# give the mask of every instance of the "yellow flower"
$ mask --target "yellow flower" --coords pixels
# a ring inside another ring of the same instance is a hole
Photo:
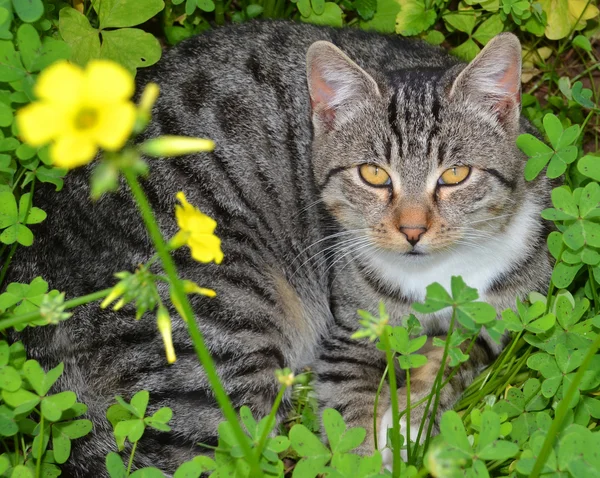
[[[135,122],[136,110],[130,99],[134,91],[134,82],[132,76],[124,68],[113,62],[102,60],[90,61],[85,70],[65,61],[55,63],[42,72],[35,86],[34,91],[39,100],[19,110],[17,117],[19,130],[23,140],[33,146],[41,146],[51,142],[50,155],[55,165],[60,167],[71,168],[83,165],[94,159],[99,147],[112,152],[122,148],[129,137]]]
[[[142,152],[150,156],[157,157],[167,157],[183,155],[198,152],[209,152],[214,150],[215,144],[212,140],[190,137],[166,135],[148,140],[141,145]]]
[[[217,223],[213,219],[199,211],[187,201],[183,192],[179,192],[176,197],[180,201],[181,205],[176,205],[176,217],[180,230],[171,241],[170,246],[176,248],[186,244],[191,250],[192,257],[197,261],[207,263],[213,261],[218,264],[222,262],[223,256],[221,249],[221,240],[214,233]]]

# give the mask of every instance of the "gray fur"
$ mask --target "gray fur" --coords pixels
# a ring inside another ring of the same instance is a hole
[[[412,271],[397,281],[379,263],[398,264],[398,270],[433,271],[445,258],[486,248],[493,256],[496,238],[513,224],[512,214],[526,204],[530,216],[514,255],[496,275],[478,285],[484,297],[499,308],[513,305],[515,295],[545,289],[551,268],[543,247],[544,233],[538,214],[547,200],[548,186],[543,179],[527,185],[523,179],[524,156],[515,148],[517,103],[506,100],[501,111],[490,107],[489,98],[471,94],[478,71],[452,87],[464,65],[437,48],[419,42],[356,31],[266,21],[224,28],[187,41],[168,52],[156,67],[139,73],[139,84],[156,80],[162,88],[147,137],[170,133],[215,139],[216,151],[180,159],[151,161],[151,175],[144,184],[166,238],[177,232],[173,214],[176,191],[183,190],[189,201],[216,219],[226,258],[220,266],[194,263],[185,249],[174,253],[182,276],[218,291],[215,299],[192,297],[197,318],[235,407],[247,404],[259,415],[267,414],[278,387],[272,370],[286,366],[297,371],[312,363],[320,375],[317,388],[322,405],[339,408],[349,423],[371,429],[373,401],[384,364],[373,344],[348,338],[357,326],[356,309],[375,310],[383,298],[395,322],[410,310],[410,301],[421,299],[425,287],[409,291]],[[115,447],[104,414],[116,393],[128,398],[139,389],[149,389],[152,408],[169,405],[174,411],[172,434],[149,433],[138,447],[137,466],[155,465],[172,472],[177,464],[200,452],[196,442],[215,444],[215,432],[221,417],[181,320],[174,320],[174,339],[179,361],[168,367],[152,316],[134,322],[131,306],[115,313],[92,304],[77,309],[72,319],[57,326],[27,330],[22,334],[30,356],[49,368],[64,360],[65,372],[60,388],[72,389],[86,403],[95,426],[93,436],[75,442],[70,476],[100,476],[106,453]],[[35,201],[48,212],[48,219],[36,229],[35,246],[19,250],[10,281],[29,281],[37,274],[73,298],[114,284],[114,271],[131,270],[152,256],[152,248],[127,189],[89,203],[89,167],[69,174],[63,191],[58,194],[43,185]],[[427,231],[416,249],[431,254],[409,257],[410,247],[394,222],[416,204],[438,224]],[[472,179],[443,193],[429,182],[436,172],[460,163],[474,167]],[[375,163],[391,172],[393,190],[375,189],[360,181],[355,165]],[[331,74],[352,77],[339,102],[318,94],[314,81],[324,81],[338,94]],[[441,315],[423,320],[428,335],[444,335],[448,317]],[[515,46],[512,37],[499,37],[514,47],[490,47],[484,60],[509,57]],[[491,358],[499,349],[483,340],[474,369]],[[443,403],[449,407],[472,373],[472,367],[457,377],[454,394]],[[307,67],[315,114],[313,119],[306,75]],[[448,281],[450,272],[440,266],[440,282]],[[333,42],[341,52],[324,42],[308,50],[315,41]]]

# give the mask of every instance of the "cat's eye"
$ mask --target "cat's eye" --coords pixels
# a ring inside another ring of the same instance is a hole
[[[379,187],[386,187],[391,185],[391,179],[388,173],[378,166],[371,164],[364,164],[358,167],[359,173],[362,179],[367,183],[372,186]]]
[[[438,184],[443,185],[456,185],[466,180],[471,172],[471,168],[467,166],[456,166],[451,168],[450,168],[443,172],[438,181]]]

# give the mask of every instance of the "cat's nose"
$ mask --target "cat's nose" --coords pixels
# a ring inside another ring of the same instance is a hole
[[[416,245],[422,236],[427,230],[427,228],[423,226],[400,226],[399,229],[402,234],[404,234],[408,241],[412,246]]]

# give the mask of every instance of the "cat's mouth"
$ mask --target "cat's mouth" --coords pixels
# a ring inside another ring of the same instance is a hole
[[[406,253],[405,254],[405,255],[414,256],[419,256],[426,255],[425,253],[420,251],[414,250],[413,250]]]

